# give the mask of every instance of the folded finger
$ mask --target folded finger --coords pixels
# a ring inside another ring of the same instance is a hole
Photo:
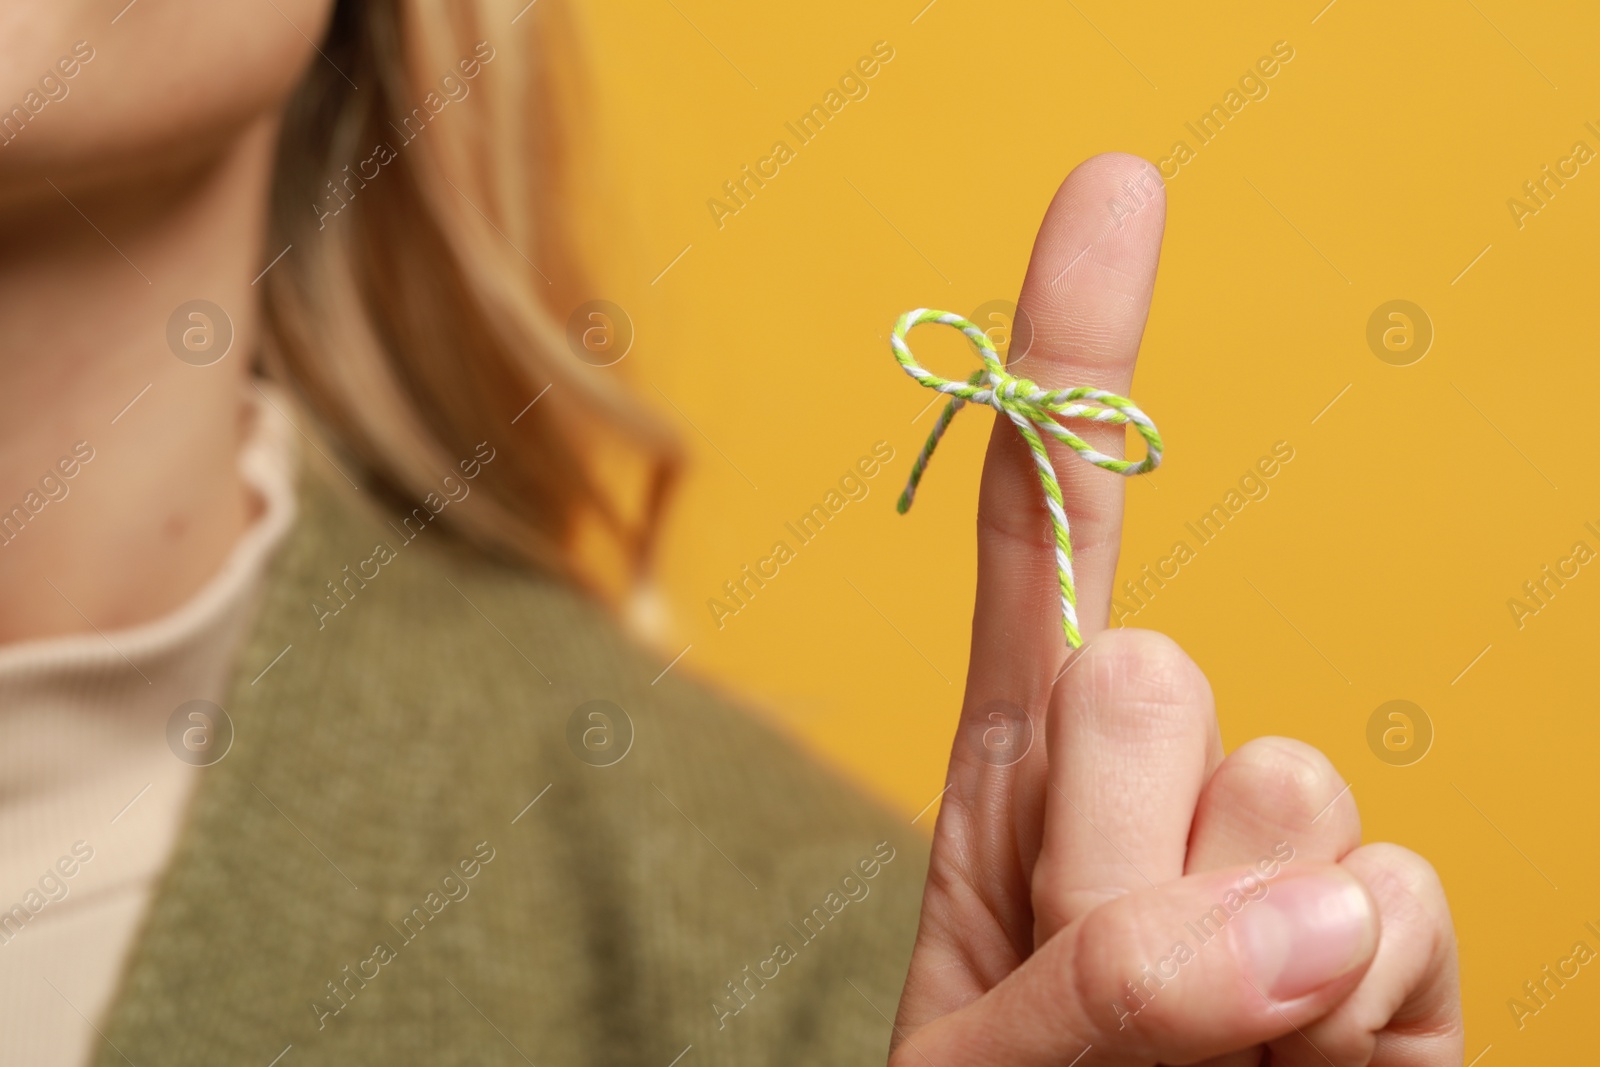
[[[1093,910],[1054,937],[1006,979],[973,1003],[908,1035],[891,1058],[891,1067],[931,1063],[944,1067],[1056,1067],[1069,1062],[1085,1067],[1188,1063],[1266,1041],[1307,1026],[1334,1007],[1360,981],[1380,937],[1376,906],[1361,882],[1340,866],[1318,863],[1265,882],[1254,868],[1189,876],[1165,886],[1127,894]]]
[[[1296,859],[1338,861],[1360,844],[1360,822],[1356,805],[1345,782],[1327,758],[1314,747],[1290,738],[1259,737],[1241,746],[1223,760],[1201,791],[1189,840],[1186,874],[1244,864],[1284,852]]]
[[[1162,884],[1183,875],[1186,848],[1197,797],[1222,755],[1210,688],[1200,668],[1170,639],[1149,630],[1119,629],[1099,633],[1075,657],[1054,693],[1046,738],[1048,750],[1046,813],[1042,850],[1032,879],[1036,942],[1040,942],[1112,896]]]
[[[1417,854],[1393,844],[1374,844],[1353,851],[1340,864],[1363,882],[1377,905],[1382,931],[1374,959],[1356,989],[1328,1015],[1270,1044],[1272,1064],[1290,1067],[1436,1067],[1463,1064],[1464,1036],[1460,1008],[1456,945],[1448,906],[1440,880],[1430,865]]]
[[[1190,835],[1185,871],[1195,873],[1247,864],[1337,862],[1360,844],[1360,826],[1356,806],[1341,776],[1326,757],[1311,745],[1287,738],[1263,737],[1249,741],[1227,756],[1203,786]],[[1198,1067],[1255,1067],[1262,1062],[1264,1049],[1256,1046],[1206,1061]]]

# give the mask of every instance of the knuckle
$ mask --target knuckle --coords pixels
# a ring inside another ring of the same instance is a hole
[[[1095,636],[1080,653],[1081,661],[1065,673],[1064,695],[1107,733],[1134,732],[1140,735],[1185,736],[1210,729],[1214,716],[1209,685],[1196,664],[1171,639],[1154,632],[1134,629],[1112,629]]]
[[[976,522],[979,541],[990,542],[1005,550],[1022,553],[1036,552],[1053,544],[1053,538],[1049,524],[1041,515],[1047,515],[1041,506],[1037,511],[1030,508],[1006,506],[998,502],[991,506],[979,506]]]
[[[1088,913],[1074,928],[1075,937],[1071,981],[1072,997],[1086,1017],[1085,1022],[1101,1035],[1122,1029],[1121,1011],[1136,979],[1170,948],[1170,936],[1163,940],[1160,923],[1142,907],[1139,895],[1115,899]],[[1169,1005],[1166,998],[1151,1000],[1151,1010],[1140,1019],[1146,1024],[1158,1023]],[[1124,1041],[1137,1037],[1137,1031],[1123,1034]]]
[[[1443,884],[1429,861],[1398,844],[1381,843],[1361,847],[1342,863],[1362,880],[1378,905],[1382,932],[1376,969],[1386,977],[1376,993],[1356,1000],[1360,1027],[1379,1036],[1379,1044],[1401,1040],[1410,1043],[1425,1041],[1441,1047],[1441,1057],[1452,1056],[1460,1062],[1462,1029],[1454,929]]]
[[[1197,1048],[1238,1030],[1241,1023],[1228,952],[1206,954],[1186,928],[1181,899],[1158,889],[1117,898],[1089,913],[1071,929],[1075,940],[1069,999],[1077,1006],[1076,1031],[1096,1044],[1116,1048],[1118,1062],[1169,1062],[1176,1047]]]
[[[1116,986],[1129,961],[1140,958],[1143,954],[1146,926],[1137,908],[1128,906],[1132,901],[1125,898],[1112,901],[1086,915],[1077,931],[1076,956],[1078,963],[1076,976],[1081,992],[1099,995]]]
[[[1399,923],[1441,930],[1449,926],[1449,906],[1442,881],[1431,863],[1410,849],[1392,843],[1377,843],[1361,848],[1358,874],[1380,905],[1382,918],[1386,924]]]
[[[1000,551],[1030,554],[1054,553],[1055,541],[1047,508],[1039,492],[1032,459],[1020,436],[1012,431],[994,447],[1016,455],[1004,457],[1006,462],[1014,462],[1017,469],[1003,481],[990,480],[980,490],[976,524],[979,541],[990,543]],[[1080,556],[1114,540],[1109,532],[1119,528],[1122,504],[1121,495],[1095,491],[1095,485],[1080,482],[1083,464],[1076,462],[1058,465],[1058,478],[1066,496],[1073,529],[1073,550]],[[1047,440],[1047,447],[1056,456],[1066,447]],[[1053,573],[1053,559],[1042,573]],[[998,456],[987,461],[992,466]]]
[[[1288,827],[1302,828],[1325,812],[1336,818],[1347,809],[1353,816],[1355,804],[1342,798],[1346,783],[1329,759],[1315,747],[1293,739],[1280,737],[1260,737],[1247,742],[1232,753],[1217,771],[1218,781],[1234,802],[1243,801],[1278,824]]]

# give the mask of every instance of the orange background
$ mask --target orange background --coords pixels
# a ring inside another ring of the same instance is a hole
[[[1600,551],[1600,492],[1586,437],[1598,381],[1590,329],[1600,166],[1587,164],[1519,224],[1507,202],[1582,142],[1600,151],[1600,79],[1590,54],[1600,18],[1573,5],[1464,2],[1235,4],[1226,16],[1176,4],[1157,15],[1100,0],[1009,5],[819,2],[784,11],[714,0],[602,6],[588,17],[610,184],[600,207],[628,237],[605,295],[630,310],[638,341],[617,372],[679,428],[695,459],[666,536],[663,582],[672,617],[659,643],[685,669],[736,691],[909,818],[939,794],[964,676],[974,576],[973,512],[988,415],[958,418],[909,517],[892,506],[933,415],[886,348],[893,318],[914,305],[971,311],[1015,296],[1040,216],[1060,179],[1085,156],[1114,149],[1162,160],[1180,138],[1199,150],[1169,181],[1167,244],[1133,395],[1161,424],[1169,461],[1147,483],[1131,486],[1121,579],[1162,558],[1280,440],[1295,456],[1131,621],[1172,634],[1210,675],[1228,747],[1263,732],[1299,736],[1326,751],[1353,785],[1369,840],[1396,840],[1428,856],[1443,874],[1459,926],[1470,1061],[1493,1064],[1566,1062],[1591,1056],[1600,969],[1587,967],[1519,1029],[1507,1002],[1570,950],[1600,916],[1600,780],[1592,680],[1600,566],[1586,565],[1520,625],[1507,603],[1581,541]],[[881,439],[896,450],[885,470],[720,630],[706,606]],[[706,203],[772,146],[878,40],[895,51],[856,99],[719,228]],[[1432,348],[1408,367],[1382,362],[1367,341],[1369,316],[1392,299],[1412,300],[1433,324]],[[1295,54],[1204,148],[1186,129],[1281,40]],[[1435,736],[1424,757],[1367,740],[1374,711],[1394,699],[1412,701]],[[912,339],[948,373],[968,366],[958,339],[923,330]]]

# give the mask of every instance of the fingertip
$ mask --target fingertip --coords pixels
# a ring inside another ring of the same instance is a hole
[[[1157,245],[1164,227],[1166,203],[1165,184],[1156,166],[1139,156],[1123,153],[1105,153],[1088,158],[1072,170],[1058,187],[1040,234],[1042,238],[1070,232],[1091,254],[1107,260],[1127,249],[1146,256],[1154,237]]]
[[[1152,192],[1164,201],[1164,183],[1157,167],[1148,160],[1135,154],[1122,152],[1105,152],[1088,157],[1072,170],[1062,183],[1063,187],[1073,182],[1119,186],[1124,182],[1153,181]]]

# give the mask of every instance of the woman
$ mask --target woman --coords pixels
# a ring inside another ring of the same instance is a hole
[[[1118,480],[1064,464],[1088,648],[1069,660],[1060,643],[1045,526],[1026,451],[1003,427],[993,438],[980,501],[980,583],[965,711],[931,848],[753,722],[621,637],[608,609],[640,576],[677,459],[667,435],[591,373],[553,325],[588,295],[563,219],[562,137],[574,113],[561,8],[477,0],[276,0],[267,4],[10,0],[3,10],[7,113],[0,117],[0,375],[0,731],[0,1056],[6,1063],[836,1063],[1027,1064],[1460,1063],[1462,1042],[1449,911],[1428,865],[1403,849],[1360,845],[1355,803],[1325,758],[1298,743],[1264,738],[1223,757],[1205,679],[1174,645],[1152,634],[1104,630],[1122,514]],[[1160,204],[1112,226],[1102,205],[1149,165],[1101,156],[1071,174],[1046,215],[1021,301],[1037,326],[1032,375],[1126,390],[1150,297],[1163,219]]]

